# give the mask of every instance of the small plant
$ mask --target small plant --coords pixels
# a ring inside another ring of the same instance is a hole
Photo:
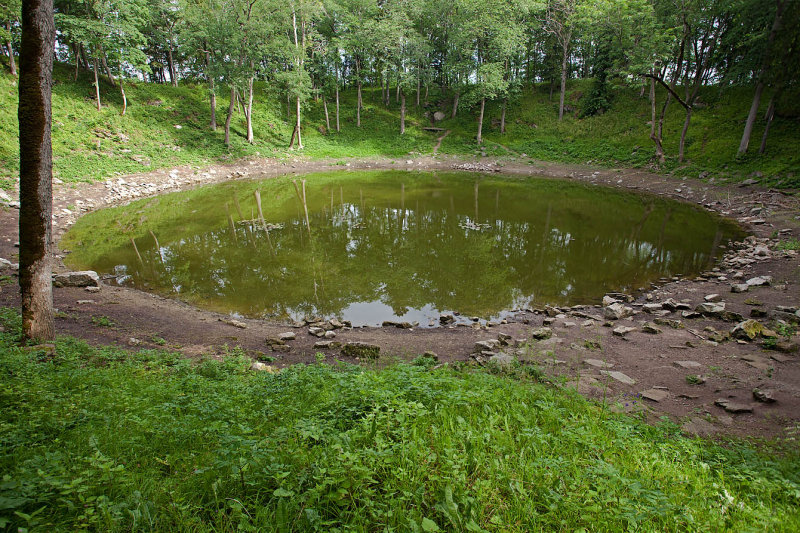
[[[155,335],[153,335],[150,339],[151,342],[159,346],[163,346],[166,345],[166,340],[163,338],[159,336]]]
[[[699,375],[687,375],[685,378],[686,382],[690,385],[700,385],[706,382],[705,378]]]
[[[273,362],[277,359],[273,356],[272,356],[261,353],[257,357],[259,361],[264,362]]]
[[[781,241],[774,246],[775,250],[783,251],[792,250],[800,250],[800,240],[793,238]]]
[[[112,327],[116,324],[108,317],[103,315],[104,316],[92,316],[91,319],[92,324],[102,327]]]
[[[780,323],[776,325],[775,330],[778,334],[782,336],[788,340],[796,333],[796,326],[788,323]]]
[[[599,340],[592,340],[588,339],[583,342],[584,347],[590,350],[601,350],[601,344]]]
[[[754,298],[749,298],[744,301],[745,305],[757,306],[761,306],[764,304],[763,303]]]

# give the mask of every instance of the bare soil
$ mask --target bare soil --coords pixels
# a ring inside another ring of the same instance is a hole
[[[728,332],[736,324],[711,317],[684,319],[679,310],[664,318],[682,320],[682,329],[660,326],[661,334],[647,334],[639,326],[654,318],[641,310],[643,304],[668,300],[688,303],[693,310],[707,295],[718,294],[728,310],[749,317],[753,308],[771,312],[778,306],[800,306],[800,255],[772,250],[748,265],[693,279],[665,280],[627,304],[637,312],[632,318],[605,323],[602,308],[551,310],[536,310],[520,313],[507,324],[441,327],[429,329],[361,328],[337,330],[336,342],[364,341],[380,346],[382,356],[377,365],[394,359],[409,360],[426,351],[434,351],[442,362],[467,361],[481,365],[484,359],[474,353],[475,341],[494,339],[502,332],[516,339],[530,339],[531,333],[548,321],[554,336],[521,348],[505,348],[524,362],[538,365],[557,386],[574,386],[583,394],[609,403],[613,408],[641,414],[650,419],[667,416],[694,434],[795,438],[800,430],[800,354],[765,349],[761,340],[713,342],[715,332]],[[769,238],[781,230],[780,239],[800,239],[800,203],[796,193],[682,180],[631,169],[606,169],[545,163],[528,164],[482,158],[471,161],[441,157],[409,160],[355,160],[344,167],[331,161],[257,159],[205,168],[183,167],[134,175],[91,184],[54,184],[54,234],[57,241],[79,215],[91,210],[165,192],[226,180],[340,169],[449,169],[457,167],[555,179],[566,179],[652,193],[697,204],[739,221],[754,237]],[[105,285],[95,294],[80,288],[54,288],[57,333],[74,336],[96,345],[116,345],[126,349],[165,348],[180,351],[188,357],[221,356],[237,345],[255,358],[270,357],[274,367],[316,362],[315,338],[306,329],[260,320],[242,319],[237,326],[229,317],[137,290]],[[6,207],[0,211],[0,257],[17,261],[18,210]],[[13,271],[11,280],[0,286],[0,306],[19,307],[19,293]],[[273,352],[264,339],[291,330],[297,334],[289,352]],[[731,285],[761,275],[772,276],[772,285],[752,288],[746,293],[731,293]],[[636,382],[626,385],[584,361],[597,358]],[[719,399],[743,405],[753,412],[732,413],[715,404]],[[771,391],[776,402],[763,403],[753,397],[754,388]],[[327,360],[360,361],[340,355],[339,350],[325,350]],[[623,336],[614,335],[611,330],[623,324],[637,329]],[[664,393],[658,402],[640,396],[649,389]],[[686,376],[703,376],[704,384],[689,384]],[[677,365],[678,360],[698,363],[693,369]],[[797,348],[797,334],[783,348]],[[54,271],[67,270],[58,259]],[[590,326],[585,315],[597,318]]]

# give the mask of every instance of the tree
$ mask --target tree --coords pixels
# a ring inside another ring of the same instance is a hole
[[[562,56],[561,61],[561,79],[559,109],[559,121],[563,120],[566,81],[569,74],[568,70],[569,52],[572,41],[575,19],[575,13],[578,0],[549,0],[546,14],[546,27],[551,34],[555,37],[557,42],[560,47]]]
[[[0,5],[0,35],[0,44],[3,44],[5,50],[8,55],[9,69],[12,76],[16,76],[17,74],[14,51],[13,42],[15,38],[15,27],[18,22],[21,7],[20,0],[4,0]]]
[[[52,0],[26,0],[22,7],[22,32],[20,52],[19,106],[18,115],[20,127],[20,206],[19,225],[20,247],[20,282],[23,333],[27,339],[51,340],[55,337],[51,279],[52,183],[51,113],[51,95],[55,37],[55,26]]]

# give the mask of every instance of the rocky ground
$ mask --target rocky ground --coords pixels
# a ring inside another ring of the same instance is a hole
[[[800,255],[794,250],[778,250],[780,242],[800,238],[800,201],[797,196],[752,186],[727,186],[671,178],[640,171],[479,159],[471,162],[439,157],[408,160],[356,160],[344,168],[459,169],[567,179],[654,193],[697,204],[737,220],[753,235],[732,248],[714,269],[691,279],[664,279],[638,295],[609,294],[602,305],[524,310],[503,323],[454,324],[445,316],[440,327],[424,329],[390,326],[379,328],[349,328],[332,320],[290,325],[245,319],[237,320],[143,292],[113,286],[75,287],[72,277],[60,278],[54,291],[58,331],[98,344],[114,344],[132,349],[167,347],[191,356],[221,356],[238,346],[254,357],[254,368],[275,372],[285,365],[314,362],[322,352],[328,359],[375,365],[434,351],[440,361],[502,366],[516,360],[536,366],[557,385],[576,387],[583,394],[607,402],[611,409],[626,410],[653,419],[666,415],[692,433],[795,438],[800,430],[800,357],[796,332],[800,316]],[[165,192],[225,180],[343,168],[332,161],[278,161],[261,159],[207,168],[184,167],[113,179],[95,184],[54,184],[54,233],[57,240],[78,216],[91,210]],[[0,263],[0,306],[19,306],[15,272],[18,213],[10,192],[0,215]],[[67,271],[59,261],[55,272]],[[90,278],[78,284],[96,285]]]

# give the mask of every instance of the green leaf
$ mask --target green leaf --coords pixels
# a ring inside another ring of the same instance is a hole
[[[428,518],[423,518],[421,525],[422,529],[427,532],[431,532],[440,531],[440,529],[436,523],[432,520]]]

